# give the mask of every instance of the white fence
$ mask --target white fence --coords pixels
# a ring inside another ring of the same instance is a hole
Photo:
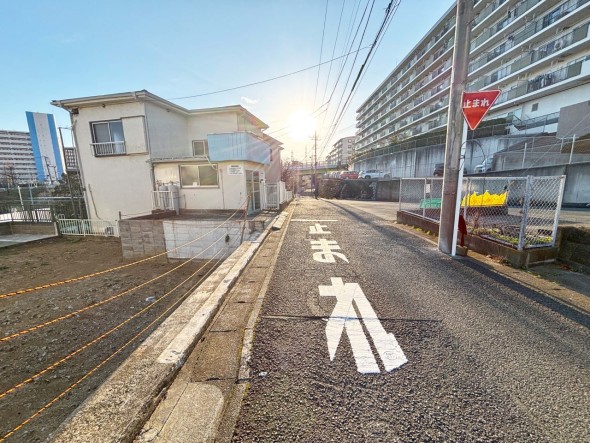
[[[117,221],[92,220],[86,219],[58,219],[59,232],[63,235],[96,236],[113,237],[119,237],[119,227]]]
[[[272,209],[276,210],[279,209],[281,204],[291,200],[293,196],[291,191],[286,191],[285,183],[281,181],[282,182],[268,184],[267,182],[264,186],[264,192],[265,194],[263,202],[264,202],[263,209]]]
[[[0,214],[0,221],[25,222],[39,223],[42,222],[48,223],[53,221],[52,213],[50,208],[44,208],[25,210],[27,209],[21,209],[13,208],[8,212]]]
[[[557,229],[565,182],[565,176],[529,177],[471,177],[463,179],[461,213],[465,219],[468,233],[501,243],[518,249],[555,246]],[[401,211],[410,213],[439,223],[442,195],[442,178],[426,178],[424,179],[401,179],[399,206]]]

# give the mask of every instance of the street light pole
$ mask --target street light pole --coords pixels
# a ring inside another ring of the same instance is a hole
[[[458,0],[455,31],[453,59],[448,118],[445,153],[445,161],[439,233],[439,249],[446,254],[454,253],[453,242],[454,232],[457,228],[457,221],[455,217],[456,203],[458,199],[457,194],[460,190],[458,181],[461,168],[461,152],[464,135],[464,119],[462,113],[462,95],[465,89],[468,70],[470,35],[470,30],[473,14],[473,0]]]

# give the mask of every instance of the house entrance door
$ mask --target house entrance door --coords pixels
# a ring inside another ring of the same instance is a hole
[[[248,211],[250,213],[261,210],[260,178],[260,174],[256,171],[246,171],[246,187],[247,191],[250,195],[250,199]]]

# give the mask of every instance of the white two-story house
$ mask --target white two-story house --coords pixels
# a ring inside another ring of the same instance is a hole
[[[124,216],[145,215],[153,209],[154,192],[170,185],[179,191],[178,205],[180,212],[194,210],[235,210],[243,207],[249,195],[249,213],[262,209],[262,184],[280,182],[280,159],[281,143],[264,133],[268,126],[240,105],[203,109],[189,110],[159,97],[145,90],[131,92],[52,101],[53,105],[69,111],[76,143],[81,175],[85,187],[89,218],[112,220]]]

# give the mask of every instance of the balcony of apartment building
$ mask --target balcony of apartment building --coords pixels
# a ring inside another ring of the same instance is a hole
[[[584,24],[575,28],[570,32],[548,39],[543,42],[535,49],[529,51],[512,61],[501,66],[493,72],[470,83],[469,89],[473,90],[477,90],[485,88],[504,79],[509,80],[511,75],[515,75],[525,68],[530,69],[537,69],[544,66],[548,66],[552,63],[554,59],[553,55],[560,56],[565,56],[572,52],[583,50],[590,47],[590,39],[588,39],[590,21]]]
[[[450,58],[441,63],[441,59],[446,53],[450,53],[454,43],[454,36],[450,34],[451,29],[454,28],[454,16],[443,25],[441,32],[429,40],[422,49],[418,50],[415,55],[406,65],[402,66],[401,71],[397,73],[384,85],[374,94],[368,103],[361,107],[357,115],[357,120],[362,121],[372,117],[374,113],[379,111],[382,107],[387,105],[389,99],[399,95],[405,88],[414,84],[414,80],[422,76],[425,78],[428,77],[422,73],[440,62],[440,66],[436,66],[437,73],[433,77],[433,71],[429,71],[429,81],[433,80],[444,71],[450,68],[451,62]],[[443,37],[449,34],[448,38],[445,42]],[[386,95],[385,99],[381,100],[382,95]],[[442,38],[444,43],[438,44]],[[373,106],[376,102],[377,106]]]
[[[527,100],[533,99],[548,93],[553,93],[587,83],[590,77],[590,55],[579,59],[565,67],[560,69],[552,70],[536,75],[532,78],[521,82],[515,86],[508,90],[503,92],[497,100],[494,109],[498,109],[511,106],[513,101],[524,98]]]
[[[517,22],[526,20],[526,15],[535,14],[536,6],[544,0],[522,0],[514,5],[510,5],[505,1],[497,1],[490,3],[478,14],[474,20],[473,35],[477,36],[471,41],[471,50],[472,52],[477,48],[483,45],[484,43],[491,44],[492,37],[496,36],[500,36],[501,31],[509,31],[519,24]],[[480,33],[480,30],[483,24],[487,25]],[[499,6],[506,6],[502,8]]]
[[[450,77],[440,84],[418,97],[412,102],[390,114],[387,120],[392,121],[403,117],[407,121],[414,121],[435,112],[448,104],[448,89],[450,85]],[[361,141],[368,136],[372,135],[384,126],[383,122],[374,126],[364,133],[361,130],[359,141]],[[419,111],[415,110],[419,107]],[[409,123],[404,123],[403,126]]]
[[[433,81],[425,84],[424,80],[413,87],[412,91],[407,91],[390,104],[389,108],[380,112],[377,116],[373,116],[371,120],[361,125],[361,130],[356,134],[362,139],[374,133],[382,127],[383,123],[375,125],[374,123],[379,121],[382,117],[387,115],[387,119],[395,119],[421,106],[422,103],[438,99],[447,91],[450,85],[450,76],[441,81],[436,86],[432,86]],[[413,99],[414,95],[420,93],[422,90],[423,92]],[[405,107],[399,107],[406,101]]]
[[[486,44],[479,47],[471,55],[476,57],[469,65],[468,70],[471,75],[476,75],[481,70],[489,71],[505,63],[506,57],[517,57],[516,49],[520,49],[524,43],[533,46],[553,36],[558,28],[567,28],[575,25],[580,19],[578,12],[582,12],[584,7],[590,0],[568,0],[560,4],[547,13],[533,21],[526,22],[527,15],[520,16],[521,20],[516,20],[505,28],[505,32],[499,33],[486,41]]]

